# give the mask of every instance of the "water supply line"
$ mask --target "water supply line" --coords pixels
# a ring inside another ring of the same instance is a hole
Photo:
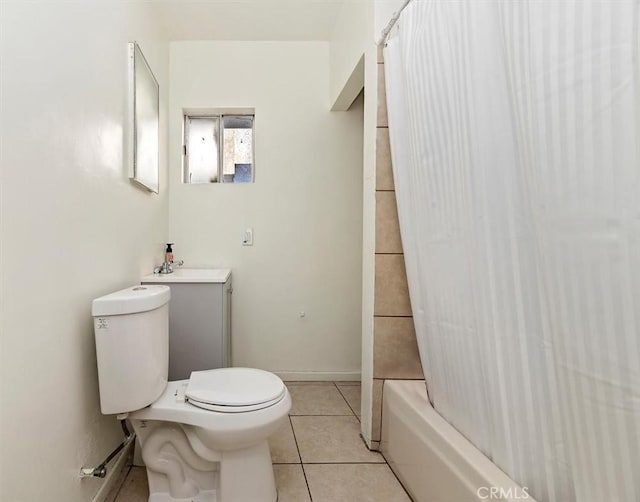
[[[121,427],[125,436],[125,440],[121,443],[108,455],[106,459],[97,466],[92,468],[88,467],[82,467],[80,470],[80,478],[94,477],[105,478],[107,473],[107,464],[117,455],[132,442],[135,440],[135,433],[130,432],[126,424],[127,415],[126,414],[117,416],[120,421]]]

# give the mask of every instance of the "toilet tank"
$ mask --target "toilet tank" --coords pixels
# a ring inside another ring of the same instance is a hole
[[[114,414],[134,411],[145,407],[154,402],[166,388],[168,377],[168,304],[170,297],[170,288],[161,284],[131,287],[93,300],[92,307],[96,348],[101,409],[103,414]]]

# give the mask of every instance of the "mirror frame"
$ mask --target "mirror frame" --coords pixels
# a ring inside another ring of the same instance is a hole
[[[132,181],[151,192],[159,194],[159,85],[139,45],[135,42],[128,42],[128,121],[129,131],[128,144],[129,176]]]

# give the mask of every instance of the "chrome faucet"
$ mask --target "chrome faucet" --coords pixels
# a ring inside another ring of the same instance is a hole
[[[155,267],[153,271],[154,274],[168,274],[173,273],[173,266],[181,266],[185,263],[183,260],[173,261],[175,260],[167,261],[166,258],[162,265]]]
[[[174,261],[173,248],[174,243],[167,243],[164,256],[164,260],[163,264],[159,266],[154,268],[154,274],[168,274],[173,273],[173,269],[174,265],[178,266],[182,266],[184,262],[182,260]]]

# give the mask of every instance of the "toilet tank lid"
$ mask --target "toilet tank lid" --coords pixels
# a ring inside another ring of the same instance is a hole
[[[127,288],[101,297],[93,300],[92,305],[92,317],[102,316],[119,315],[138,313],[156,309],[168,303],[170,299],[170,290],[169,286],[163,285],[146,285],[142,286],[138,285]]]

